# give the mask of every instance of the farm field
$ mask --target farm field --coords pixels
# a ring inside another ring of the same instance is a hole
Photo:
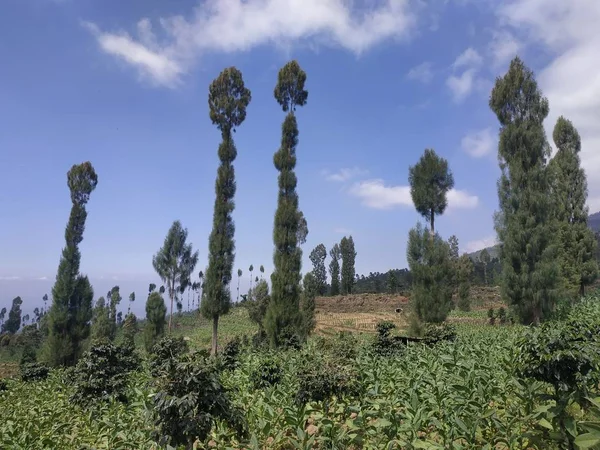
[[[299,350],[272,351],[243,344],[235,365],[220,374],[232,403],[244,413],[248,434],[240,439],[227,424],[218,420],[208,436],[197,448],[250,449],[410,449],[415,448],[450,449],[560,449],[548,436],[551,417],[547,412],[552,402],[541,400],[550,390],[549,385],[533,380],[525,381],[515,373],[519,339],[528,331],[522,326],[491,326],[485,323],[485,306],[471,312],[451,314],[450,321],[456,323],[457,339],[432,345],[411,344],[386,354],[376,351],[376,333],[364,333],[361,340],[357,333],[337,335],[329,326],[335,316],[353,315],[355,322],[350,328],[361,330],[361,323],[391,316],[390,312],[335,312],[318,308],[318,334]],[[129,377],[126,404],[113,399],[82,408],[69,400],[74,392],[69,370],[54,370],[46,380],[26,383],[11,378],[7,383],[7,390],[0,394],[0,449],[80,448],[119,449],[159,448],[153,418],[153,384],[147,363],[141,368]],[[182,315],[175,320],[175,335],[187,337],[192,351],[208,347],[210,339],[208,322],[193,315]],[[236,336],[249,336],[256,331],[243,308],[235,308],[222,320],[221,339],[225,342]],[[600,419],[593,410],[583,411],[577,404],[572,406],[575,423],[591,423]],[[278,366],[279,379],[273,385],[257,383],[257,379],[269,379],[264,370],[265,364]],[[599,318],[596,302],[594,318]],[[464,316],[473,320],[462,324]],[[328,392],[324,399],[318,396],[324,391]]]

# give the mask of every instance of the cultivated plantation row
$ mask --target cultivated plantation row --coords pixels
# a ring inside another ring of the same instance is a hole
[[[498,270],[490,270],[490,254],[484,251],[476,261],[460,252],[456,236],[444,241],[436,229],[437,218],[444,213],[455,180],[447,161],[429,148],[408,171],[413,204],[424,220],[409,231],[407,249],[408,271],[390,271],[384,277],[394,302],[366,302],[354,294],[366,278],[356,277],[354,240],[350,235],[328,249],[321,243],[309,253],[313,268],[302,276],[302,251],[309,225],[300,208],[295,171],[299,130],[295,110],[307,103],[306,74],[295,60],[281,68],[273,95],[285,114],[280,147],[272,159],[279,173],[277,207],[273,221],[274,267],[269,284],[262,274],[245,296],[236,291],[239,302],[231,302],[235,256],[235,225],[232,219],[236,187],[234,165],[237,153],[232,133],[244,122],[251,95],[236,67],[226,68],[209,86],[209,117],[221,134],[212,230],[208,240],[208,267],[193,281],[199,257],[181,223],[175,220],[152,262],[164,286],[150,285],[142,321],[129,311],[123,318],[117,310],[121,297],[118,286],[95,301],[90,280],[79,272],[87,205],[99,179],[90,161],[72,167],[67,176],[72,203],[62,254],[49,308],[38,311],[35,322],[21,328],[21,298],[15,299],[2,330],[2,354],[20,358],[19,372],[0,379],[0,449],[74,448],[137,449],[143,448],[294,449],[545,449],[600,448],[600,295],[585,290],[597,279],[596,240],[587,225],[587,181],[578,156],[582,145],[574,124],[560,116],[552,136],[558,151],[552,159],[542,123],[550,110],[531,71],[516,57],[505,75],[497,79],[488,103],[500,122],[498,209],[494,219],[499,240]],[[472,290],[475,267],[481,268],[484,284],[498,283],[502,303],[482,304]],[[192,291],[192,307],[184,314],[181,306],[186,292]],[[381,282],[376,273],[367,278]]]

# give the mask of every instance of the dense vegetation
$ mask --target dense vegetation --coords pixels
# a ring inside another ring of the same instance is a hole
[[[597,243],[587,221],[587,182],[578,157],[582,146],[575,125],[560,116],[552,134],[558,153],[551,160],[543,123],[550,109],[531,71],[516,57],[505,75],[497,79],[488,103],[500,122],[499,159],[501,174],[498,184],[499,210],[494,217],[499,244],[494,254],[484,248],[475,258],[459,254],[458,238],[443,239],[435,219],[445,212],[454,180],[448,161],[429,148],[408,172],[414,206],[425,221],[409,231],[407,249],[408,269],[356,276],[354,237],[345,236],[328,250],[322,242],[309,253],[313,268],[302,275],[302,246],[306,241],[309,225],[300,208],[295,170],[299,132],[295,109],[307,103],[306,74],[295,60],[281,68],[273,95],[285,114],[281,143],[273,158],[278,174],[278,196],[273,228],[274,268],[269,283],[249,267],[251,287],[247,295],[238,293],[240,305],[232,305],[230,292],[235,260],[235,226],[232,216],[236,188],[233,163],[238,153],[231,134],[244,121],[251,96],[235,66],[224,70],[209,87],[209,116],[221,133],[212,231],[209,237],[208,269],[192,281],[199,254],[187,240],[187,229],[175,220],[152,263],[165,286],[149,285],[145,320],[116,311],[122,299],[118,285],[93,304],[94,292],[87,278],[79,273],[87,201],[99,180],[90,162],[73,166],[67,175],[72,205],[50,308],[36,309],[35,318],[21,317],[21,297],[14,298],[10,312],[3,308],[1,346],[20,359],[18,373],[0,381],[0,448],[303,448],[575,449],[600,447],[600,294],[584,295],[598,275]],[[409,295],[410,305],[403,328],[388,320],[375,324],[375,333],[314,336],[316,299],[320,295],[349,295],[370,291]],[[499,284],[504,306],[471,312],[471,284]],[[173,323],[185,319],[192,323],[183,334]],[[190,314],[183,315],[185,291]],[[171,300],[168,316],[164,294]],[[219,347],[218,334],[227,338]]]

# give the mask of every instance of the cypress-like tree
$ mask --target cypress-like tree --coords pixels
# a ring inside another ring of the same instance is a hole
[[[484,284],[487,286],[489,283],[488,276],[487,272],[489,264],[491,260],[491,257],[487,249],[484,248],[479,254],[478,257],[479,261],[481,264],[483,269],[484,275]]]
[[[5,332],[13,334],[17,332],[21,325],[21,306],[23,302],[21,298],[18,296],[12,300],[12,304],[11,308],[8,313],[8,318],[2,326],[2,332]],[[6,312],[6,308],[3,308],[3,313],[2,317],[3,319]]]
[[[296,163],[296,148],[298,141],[298,128],[295,113],[295,108],[306,104],[308,93],[304,88],[306,74],[295,60],[288,63],[279,71],[277,84],[274,91],[275,98],[287,114],[283,123],[281,146],[274,156],[274,165],[279,172],[278,183],[279,189],[277,207],[275,215],[273,236],[275,248],[274,255],[274,270],[271,276],[272,294],[265,318],[265,330],[272,346],[280,346],[286,335],[300,332],[301,316],[299,308],[302,252],[299,247],[298,236],[302,221],[298,206],[297,179],[294,170]]]
[[[81,255],[78,247],[82,240],[87,216],[86,205],[92,192],[97,187],[98,178],[90,161],[81,164],[72,166],[67,175],[67,179],[72,203],[71,211],[65,234],[66,245],[63,249],[56,277],[56,281],[52,290],[52,303],[49,313],[49,333],[47,341],[47,360],[52,365],[74,365],[82,351],[82,343],[89,335],[92,310],[93,290],[87,277],[79,274]]]
[[[559,222],[560,250],[560,263],[562,276],[567,293],[572,299],[578,294],[582,296],[585,291],[585,286],[591,284],[596,278],[598,274],[598,266],[595,256],[597,243],[593,231],[589,229],[587,224],[589,212],[586,205],[587,193],[587,178],[580,161],[581,140],[578,132],[570,121],[561,116],[554,127],[553,138],[558,151],[549,164],[551,169],[553,198],[556,211],[556,217]]]
[[[353,287],[355,282],[355,259],[357,254],[355,250],[354,242],[351,235],[349,238],[343,237],[340,243],[340,249],[342,261],[341,274],[341,290],[342,294],[352,294]]]
[[[240,289],[240,282],[242,274],[242,270],[238,268],[237,275],[238,273],[238,277],[237,294],[237,300],[239,303]]]
[[[447,192],[454,187],[453,175],[448,166],[447,160],[437,155],[433,149],[426,149],[424,153],[417,164],[409,168],[409,180],[411,187],[411,196],[415,207],[418,213],[422,215],[429,223],[432,236],[435,234],[435,216],[443,214],[447,206]]]
[[[263,278],[264,272],[265,270],[263,265],[260,265],[259,272],[260,270],[261,276],[261,281]]]
[[[128,313],[129,314],[131,310],[131,307],[133,303],[135,300],[135,292],[131,292],[129,296]]]
[[[453,292],[458,288],[459,281],[458,283],[458,271],[459,249],[459,243],[458,239],[454,234],[448,239],[449,249],[449,255],[450,261],[453,267]]]
[[[250,274],[250,289],[252,289],[252,279],[253,281],[252,275],[254,268],[252,264],[251,264],[248,269]]]
[[[331,259],[329,266],[329,270],[331,278],[330,296],[335,296],[340,294],[340,265],[339,261],[341,257],[341,252],[339,244],[336,243],[330,251],[330,255]]]
[[[146,323],[144,327],[144,342],[146,350],[150,351],[156,342],[163,336],[166,323],[166,312],[167,310],[163,299],[160,293],[156,292],[152,292],[149,297],[146,303]]]
[[[135,334],[137,333],[138,328],[136,315],[132,313],[128,313],[126,317],[123,324],[123,342],[125,346],[132,347],[136,347],[134,342],[135,338]]]
[[[6,314],[7,310],[6,307],[3,307],[0,311],[0,325],[2,326],[4,325],[4,321]],[[0,328],[2,330],[3,332],[3,328]]]
[[[547,194],[550,192],[549,173],[546,163],[550,150],[544,131],[543,122],[549,111],[548,102],[539,89],[533,73],[517,56],[511,63],[508,72],[502,77],[497,78],[488,103],[501,124],[498,154],[501,175],[498,185],[500,211],[497,222],[497,233],[501,244],[502,278],[501,289],[506,300],[524,324],[538,324],[553,310],[557,296],[559,284],[559,269],[556,259],[558,255],[556,242],[557,222],[554,218],[553,198]]]
[[[316,303],[315,301],[318,294],[319,285],[313,272],[309,272],[304,275],[302,286],[302,291],[300,301],[301,324],[300,327],[302,336],[307,336],[312,332],[316,325],[315,312]]]
[[[444,321],[452,308],[452,266],[449,255],[449,245],[437,234],[431,235],[430,231],[423,227],[419,222],[416,228],[410,229],[407,250],[407,258],[412,278],[412,289],[411,300],[413,311],[420,320],[425,322],[440,323]]]
[[[388,292],[391,294],[396,294],[398,289],[398,280],[394,271],[391,269],[388,273],[387,282]]]
[[[232,216],[234,208],[234,198],[236,190],[235,175],[233,163],[238,154],[231,133],[244,122],[246,115],[246,109],[251,100],[251,91],[244,86],[242,73],[233,66],[222,71],[209,87],[209,96],[208,100],[211,120],[221,132],[222,141],[217,152],[221,163],[218,169],[215,188],[216,196],[214,206],[213,227],[209,240],[209,264],[206,273],[204,296],[201,306],[202,316],[213,321],[212,340],[212,354],[217,354],[218,325],[219,317],[229,312],[231,301],[230,285],[235,255],[235,244],[234,239],[235,227]]]
[[[468,255],[464,254],[458,258],[457,264],[456,275],[458,286],[458,306],[460,310],[465,311],[470,310],[470,290],[471,282],[470,282],[474,269],[472,260]]]
[[[270,299],[268,282],[265,280],[260,280],[249,292],[247,306],[250,320],[259,326],[259,331],[264,334],[263,322]]]
[[[168,327],[169,332],[171,331],[173,310],[173,303],[177,295],[181,290],[185,289],[190,282],[191,275],[194,270],[198,260],[198,251],[193,252],[191,243],[187,243],[188,230],[184,228],[179,221],[175,221],[170,228],[163,245],[153,257],[153,266],[163,282],[167,283],[168,294],[170,299],[170,311]],[[164,293],[165,289],[161,285],[160,294]]]
[[[327,252],[324,244],[320,244],[313,249],[309,256],[313,266],[312,275],[313,273],[317,294],[318,295],[325,295],[327,288],[327,272],[325,264],[325,260],[327,255]]]
[[[104,297],[99,297],[93,310],[93,317],[91,327],[91,336],[93,340],[100,340],[105,339],[112,340],[114,327],[110,317],[110,307],[107,305]]]
[[[107,293],[109,312],[109,317],[110,325],[111,329],[109,339],[112,341],[114,341],[116,335],[117,327],[118,321],[119,323],[118,316],[117,307],[120,303],[122,299],[119,286],[115,286]]]

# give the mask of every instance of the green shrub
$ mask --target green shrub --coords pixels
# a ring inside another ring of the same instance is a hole
[[[340,331],[334,338],[323,338],[319,343],[318,347],[323,351],[335,359],[348,360],[353,360],[357,357],[359,344],[357,338],[352,332],[346,331]]]
[[[507,323],[508,321],[508,319],[506,311],[504,307],[500,307],[498,311],[497,317],[499,321],[499,323],[503,325]]]
[[[488,310],[487,316],[488,316],[490,326],[495,324],[495,313],[494,308],[490,307]]]
[[[296,402],[302,406],[311,401],[319,402],[324,401],[326,410],[328,401],[334,396],[339,397],[346,395],[351,396],[357,396],[361,391],[360,378],[356,369],[350,365],[327,359],[324,361],[307,361],[306,365],[300,369],[297,375],[299,384],[298,390],[296,396]]]
[[[140,362],[139,358],[131,346],[117,346],[107,340],[101,340],[94,343],[78,362],[73,373],[75,388],[75,392],[71,398],[76,404],[87,405],[97,401],[101,401],[113,398],[122,402],[128,401],[125,394],[129,373],[139,368]]]
[[[33,363],[37,362],[37,357],[35,349],[31,346],[30,345],[26,345],[23,350],[22,355],[20,361],[20,365],[21,367],[27,364]]]
[[[222,363],[224,368],[228,370],[234,369],[238,364],[239,357],[241,350],[241,340],[238,335],[234,337],[234,338],[227,342],[220,354]]]
[[[280,364],[275,358],[269,357],[270,358],[263,359],[255,369],[250,373],[250,381],[253,385],[255,389],[263,389],[278,384],[283,377],[283,370]]]
[[[188,352],[188,343],[181,337],[176,338],[168,336],[161,339],[152,347],[150,358],[150,370],[153,377],[157,377],[163,372],[169,372],[171,368],[176,362],[178,357]]]
[[[241,437],[245,436],[247,432],[247,426],[241,410],[233,406],[225,389],[220,382],[216,366],[206,359],[197,356],[199,355],[181,354],[173,357],[175,363],[162,367],[165,369],[157,381],[157,393],[154,397],[154,403],[156,415],[156,424],[158,428],[157,439],[161,445],[179,446],[184,445],[190,448],[195,440],[205,441],[211,430],[216,419],[221,419],[234,429],[237,435]]]
[[[441,324],[425,324],[422,338],[423,337],[426,343],[431,344],[443,341],[453,341],[457,338],[456,328],[451,324],[445,322]]]
[[[389,321],[380,321],[376,326],[377,335],[374,343],[373,344],[373,350],[377,355],[384,356],[393,356],[399,353],[404,348],[403,344],[391,335],[392,330],[396,329],[396,325]]]
[[[0,392],[7,391],[8,389],[8,385],[5,379],[0,379]]]
[[[20,368],[21,374],[21,380],[25,382],[38,381],[45,380],[48,376],[49,372],[49,368],[45,364],[39,363],[29,363],[24,365]]]

